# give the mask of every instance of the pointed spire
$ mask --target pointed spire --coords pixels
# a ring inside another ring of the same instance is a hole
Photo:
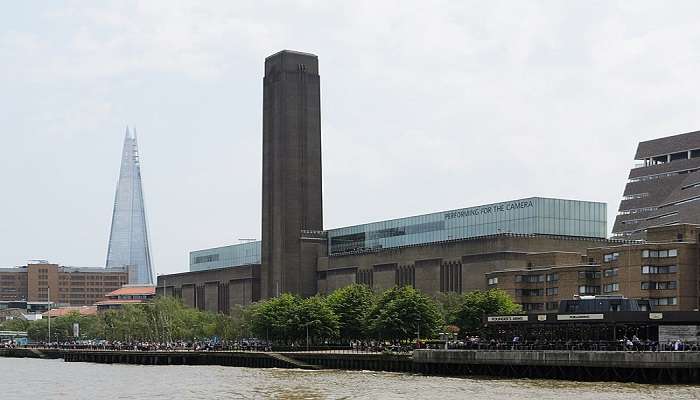
[[[141,178],[139,156],[135,136],[135,129],[130,130],[127,125],[125,135],[120,174],[116,190],[106,265],[108,267],[118,267],[129,266],[129,283],[142,284],[153,284],[153,269],[150,256],[150,249]]]

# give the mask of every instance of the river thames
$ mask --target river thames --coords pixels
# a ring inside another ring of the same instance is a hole
[[[27,399],[183,399],[187,400],[198,399],[373,399],[502,399],[515,400],[574,399],[578,400],[623,399],[700,399],[700,386],[677,386],[628,384],[605,382],[582,383],[565,381],[452,378],[415,375],[411,374],[329,370],[313,371],[202,366],[149,366],[66,363],[61,360],[47,360],[0,358],[0,398],[4,400]]]

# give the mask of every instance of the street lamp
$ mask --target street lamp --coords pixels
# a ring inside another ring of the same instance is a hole
[[[416,347],[418,348],[420,340],[420,325],[421,319],[419,315],[416,319],[417,327],[417,333],[416,331],[417,336]]]
[[[314,320],[306,323],[304,325],[306,328],[306,350],[309,351],[309,344],[310,340],[309,333],[309,325],[312,324],[320,323],[320,321],[318,320]]]

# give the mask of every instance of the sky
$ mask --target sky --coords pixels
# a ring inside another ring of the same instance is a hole
[[[71,266],[104,266],[124,131],[128,124],[138,132],[154,267],[158,274],[187,271],[189,251],[236,243],[242,238],[260,238],[263,58],[283,49],[311,52],[319,56],[321,83],[324,204],[324,226],[330,228],[534,196],[556,197],[606,202],[611,229],[638,142],[700,129],[700,3],[693,1],[251,1],[120,1],[3,2],[0,20],[0,267],[18,266],[36,258]]]

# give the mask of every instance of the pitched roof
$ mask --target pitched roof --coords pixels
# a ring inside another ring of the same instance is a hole
[[[95,303],[96,306],[117,305],[126,304],[133,304],[144,303],[147,301],[140,299],[124,299],[120,300],[118,299],[114,299],[112,300],[106,300]]]
[[[113,291],[106,295],[108,297],[124,296],[133,295],[151,295],[151,296],[155,295],[155,290],[156,292],[155,286],[124,286],[121,288]]]

